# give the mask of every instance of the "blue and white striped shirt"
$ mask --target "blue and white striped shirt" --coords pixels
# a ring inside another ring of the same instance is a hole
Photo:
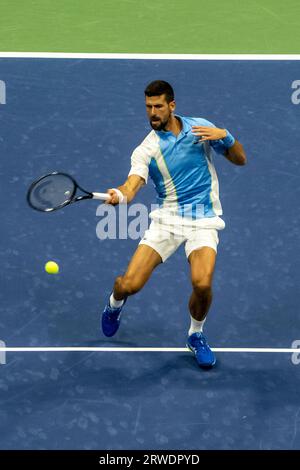
[[[133,152],[131,158],[131,169],[128,176],[134,174],[144,177],[146,184],[149,174],[157,192],[157,202],[161,208],[168,208],[184,217],[192,217],[193,219],[213,217],[223,214],[219,196],[219,184],[213,161],[213,150],[224,155],[226,148],[221,140],[207,141],[200,143],[192,132],[192,125],[215,127],[212,123],[202,118],[196,118],[177,116],[182,121],[182,129],[178,137],[168,131],[151,131],[140,145]]]

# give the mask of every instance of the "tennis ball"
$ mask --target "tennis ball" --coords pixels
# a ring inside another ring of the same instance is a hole
[[[59,266],[56,262],[52,261],[48,261],[45,265],[45,271],[50,274],[57,274],[59,271]]]

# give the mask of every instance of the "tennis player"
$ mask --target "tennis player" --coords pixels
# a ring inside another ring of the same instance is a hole
[[[139,244],[128,266],[125,274],[116,278],[112,292],[102,315],[102,327],[104,335],[111,337],[116,333],[120,325],[121,313],[127,298],[141,290],[157,266],[168,259],[183,242],[185,246],[185,252],[190,266],[192,291],[189,301],[190,327],[188,332],[187,345],[194,354],[199,365],[204,368],[210,368],[216,363],[216,359],[203,333],[203,328],[212,300],[212,282],[219,239],[218,232],[224,228],[225,224],[221,217],[222,209],[219,198],[218,180],[213,162],[213,151],[225,156],[232,164],[241,165],[246,164],[246,156],[242,145],[227,129],[219,128],[205,119],[185,117],[174,114],[175,110],[174,92],[171,85],[165,81],[157,80],[149,84],[145,90],[146,111],[152,130],[131,155],[131,168],[126,182],[121,186],[107,190],[111,198],[106,202],[115,205],[124,201],[131,202],[150,176],[157,192],[158,208],[150,213],[151,222]]]

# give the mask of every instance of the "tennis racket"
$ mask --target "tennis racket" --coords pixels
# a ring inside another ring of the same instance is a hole
[[[29,188],[27,194],[27,202],[33,209],[44,212],[51,212],[62,208],[72,203],[86,199],[96,199],[105,201],[111,197],[107,193],[89,192],[80,187],[73,177],[65,173],[58,172],[54,172],[43,176],[34,181]],[[84,194],[80,195],[76,195],[79,189]]]

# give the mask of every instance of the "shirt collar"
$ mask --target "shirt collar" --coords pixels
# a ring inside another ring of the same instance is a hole
[[[182,129],[178,137],[182,136],[182,134],[186,135],[189,132],[190,128],[184,118],[179,115],[173,115],[180,120],[182,125]],[[166,131],[160,130],[162,131],[155,131],[159,136],[164,137],[164,136],[166,137],[170,135],[175,135],[170,131]]]
[[[179,118],[182,124],[182,128],[181,133],[187,134],[190,130],[190,127],[184,118],[178,115],[174,115]]]

